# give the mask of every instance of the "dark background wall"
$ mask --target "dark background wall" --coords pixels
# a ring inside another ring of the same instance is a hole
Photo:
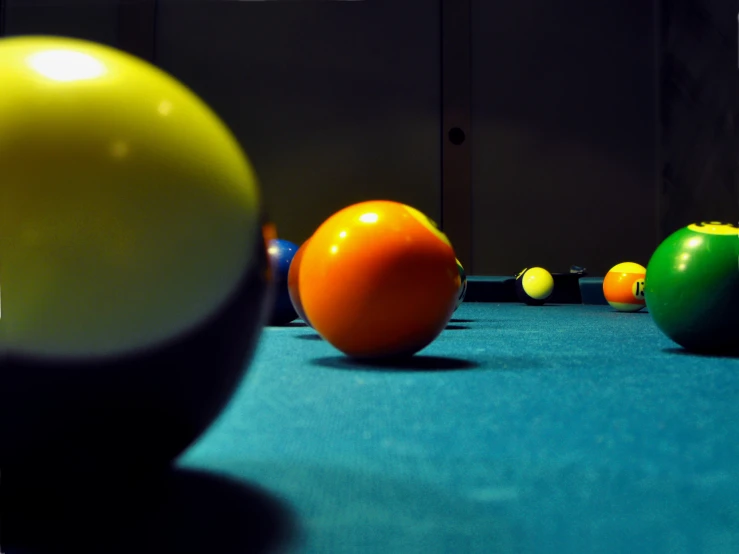
[[[739,63],[737,57],[739,42],[737,32],[739,4],[734,0],[664,0],[661,7],[662,31],[659,42],[660,76],[661,184],[659,192],[659,228],[665,233],[672,232],[692,219],[715,219],[736,222],[739,217]]]
[[[539,0],[505,2],[473,1],[472,53],[473,193],[473,244],[474,270],[484,274],[507,274],[534,264],[565,272],[573,263],[601,273],[622,260],[646,263],[657,241],[656,212],[656,101],[655,10],[653,2],[629,0],[546,2]]]
[[[297,241],[305,239],[330,214],[354,201],[390,197],[414,205],[438,221],[441,213],[439,106],[440,102],[440,0],[422,0],[350,2],[317,2],[187,3],[176,0],[161,0],[158,20],[157,63],[189,84],[213,105],[232,126],[254,160],[262,180],[269,210],[284,237]]]
[[[161,0],[115,1],[0,0],[5,34],[48,33],[88,38],[122,48],[151,60],[184,81],[207,100],[234,129],[260,174],[268,207],[284,237],[301,242],[327,215],[346,204],[368,198],[389,197],[416,205],[447,227],[469,270],[476,274],[509,274],[534,263],[560,272],[577,263],[598,274],[623,259],[645,263],[659,240],[674,229],[698,219],[736,220],[739,212],[738,147],[737,0],[606,0],[598,3],[576,0],[563,4],[530,0],[508,3],[473,0],[368,0],[361,2],[230,2]],[[463,127],[465,143],[452,146],[447,133],[451,124]]]
[[[0,5],[3,5],[2,29],[6,35],[31,34],[56,34],[77,37],[117,46],[118,14],[118,3],[110,0],[102,0],[98,2],[82,2],[78,0],[65,1],[19,0],[0,0]]]

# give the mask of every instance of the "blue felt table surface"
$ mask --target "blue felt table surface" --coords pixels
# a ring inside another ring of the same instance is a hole
[[[619,314],[607,307],[578,305],[529,307],[518,304],[465,304],[455,315],[456,321],[408,367],[384,368],[353,365],[307,327],[266,328],[249,374],[232,403],[211,430],[179,460],[183,467],[205,469],[262,488],[294,512],[299,531],[288,552],[375,553],[670,553],[739,553],[739,360],[686,355],[658,331],[648,313]]]

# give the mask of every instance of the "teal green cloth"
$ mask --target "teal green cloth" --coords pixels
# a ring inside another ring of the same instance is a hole
[[[226,411],[206,435],[181,458],[179,466],[227,476],[243,484],[258,487],[292,512],[297,529],[287,551],[297,553],[588,553],[739,553],[739,360],[686,355],[657,330],[648,313],[621,314],[607,307],[574,305],[530,307],[519,304],[464,304],[439,338],[406,366],[384,367],[352,363],[303,325],[266,329],[247,378]]]

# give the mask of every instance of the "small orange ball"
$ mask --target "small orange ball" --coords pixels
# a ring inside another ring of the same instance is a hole
[[[293,307],[298,315],[306,324],[310,326],[310,321],[308,320],[304,310],[300,294],[299,281],[299,273],[303,256],[310,239],[307,239],[300,247],[295,254],[291,262],[288,274],[288,291]]]
[[[616,310],[624,312],[636,312],[645,307],[644,285],[646,273],[646,267],[632,262],[625,262],[615,265],[607,274],[603,283],[603,290],[606,301]]]
[[[305,312],[315,330],[334,347],[351,357],[366,358],[409,356],[428,346],[444,329],[454,311],[460,280],[455,253],[449,240],[428,217],[412,207],[394,201],[366,201],[344,208],[325,221],[312,236],[301,261],[299,280],[300,295]]]

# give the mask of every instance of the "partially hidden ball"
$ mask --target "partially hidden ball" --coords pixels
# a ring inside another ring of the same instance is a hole
[[[460,281],[455,308],[455,312],[464,301],[466,296],[467,290],[467,275],[465,270],[461,262],[457,258],[456,261],[457,266],[459,274]]]
[[[300,246],[294,256],[290,265],[288,276],[288,291],[291,302],[295,311],[303,322],[309,326],[311,325],[304,310],[300,294],[299,279],[301,262],[310,238]]]
[[[646,305],[657,327],[674,342],[690,351],[719,354],[739,354],[739,228],[733,224],[720,222],[704,222],[689,225],[671,234],[655,250],[646,268],[645,287],[645,297]]]
[[[281,326],[292,322],[298,318],[298,314],[295,309],[291,300],[289,289],[288,276],[291,264],[298,249],[297,245],[285,239],[273,239],[268,242],[268,255],[271,263],[274,288],[274,299],[270,309],[269,325],[276,326]]]

